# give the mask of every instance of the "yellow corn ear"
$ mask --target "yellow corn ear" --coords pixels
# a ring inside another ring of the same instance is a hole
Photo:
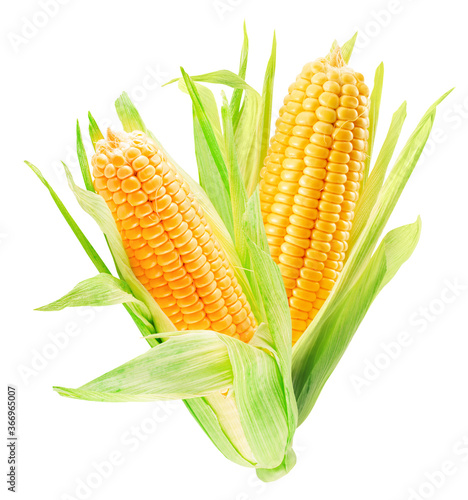
[[[368,136],[369,90],[362,75],[349,68],[342,58],[341,51],[338,47],[328,58],[322,58],[305,65],[301,73],[290,87],[276,123],[276,131],[270,142],[270,148],[261,172],[260,195],[263,219],[272,256],[280,268],[288,295],[293,327],[293,343],[297,340],[316,315],[328,296],[342,268],[364,166]]]
[[[152,140],[143,132],[115,133],[109,130],[108,137],[97,142],[92,162],[95,189],[105,200],[113,215],[120,233],[134,273],[179,330],[212,330],[232,336],[248,342],[253,335],[256,323],[248,303],[221,246],[214,236],[201,208],[186,182]]]

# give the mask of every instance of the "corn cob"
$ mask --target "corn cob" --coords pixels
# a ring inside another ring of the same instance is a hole
[[[256,323],[247,300],[219,243],[214,236],[201,208],[184,179],[152,140],[143,132],[115,133],[109,130],[107,139],[98,140],[92,161],[95,189],[105,200],[113,215],[120,233],[134,273],[156,301],[178,330],[212,330],[232,336],[248,342],[253,334]]]
[[[276,123],[276,131],[270,142],[270,148],[261,172],[260,195],[263,219],[272,256],[279,265],[288,296],[293,326],[293,343],[297,340],[316,315],[328,296],[342,268],[359,189],[367,147],[369,90],[362,75],[347,67],[341,55],[341,51],[338,47],[328,58],[322,58],[305,65],[301,73],[290,87]]]

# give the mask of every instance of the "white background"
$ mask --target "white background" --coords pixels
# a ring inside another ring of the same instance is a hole
[[[221,0],[181,1],[118,0],[49,2],[49,15],[39,0],[2,1],[1,25],[2,89],[1,131],[2,145],[2,180],[0,232],[2,371],[0,434],[6,434],[6,384],[18,385],[19,477],[17,499],[170,499],[243,500],[292,498],[374,500],[465,499],[468,493],[468,346],[466,312],[468,294],[467,235],[467,182],[468,89],[466,63],[466,14],[456,0],[300,1]],[[372,82],[375,68],[383,59],[386,72],[377,148],[381,143],[392,113],[405,98],[409,104],[403,139],[407,137],[428,105],[449,88],[457,88],[440,108],[424,161],[416,168],[388,227],[413,222],[419,213],[423,221],[422,239],[413,257],[375,302],[343,359],[326,386],[312,414],[296,434],[298,464],[288,476],[273,484],[259,483],[252,471],[230,463],[216,450],[181,404],[100,404],[64,399],[52,391],[52,385],[77,386],[147,350],[134,325],[121,307],[54,313],[33,312],[34,308],[53,300],[96,272],[46,192],[22,161],[28,159],[42,169],[100,252],[108,257],[103,240],[93,222],[78,209],[64,182],[57,162],[64,159],[76,171],[76,160],[72,154],[76,118],[86,133],[86,111],[91,110],[101,125],[117,124],[112,101],[125,89],[133,96],[145,120],[173,156],[193,174],[195,170],[189,99],[174,87],[160,88],[160,84],[179,74],[179,65],[193,75],[219,69],[237,70],[244,18],[250,35],[249,83],[260,89],[274,29],[277,33],[278,51],[274,106],[276,114],[287,88],[305,63],[325,54],[335,36],[342,43],[359,28],[362,35],[350,64]],[[428,477],[449,461],[451,474],[431,487]],[[112,471],[95,472],[97,466],[118,456]],[[408,344],[397,350],[393,344],[404,332]],[[447,293],[447,283],[463,285],[456,295]],[[63,339],[58,353],[52,346],[52,335]],[[1,446],[2,474],[6,467],[6,447]],[[391,343],[396,352],[391,362],[385,350]],[[38,366],[40,353],[48,353],[50,359]],[[2,475],[0,490],[6,491],[6,477]]]

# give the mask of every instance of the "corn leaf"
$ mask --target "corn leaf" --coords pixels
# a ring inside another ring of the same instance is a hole
[[[345,62],[348,64],[352,54],[354,47],[358,35],[357,31],[347,42],[345,42],[341,48],[342,55]]]
[[[134,297],[128,285],[123,281],[108,274],[103,273],[78,283],[70,292],[59,299],[47,305],[36,309],[39,311],[57,311],[69,307],[94,306],[103,306],[135,302],[140,304],[142,310],[146,312],[146,319],[150,322],[151,316],[145,305]]]
[[[341,46],[341,50],[342,56],[346,64],[348,64],[351,57],[358,34],[358,32],[356,32],[350,39]],[[334,50],[338,47],[338,41],[335,39],[332,43],[331,47],[330,48],[329,54],[332,54]]]
[[[258,179],[258,166],[260,151],[259,139],[261,134],[262,112],[263,102],[261,96],[239,76],[227,70],[221,70],[210,73],[189,77],[193,88],[195,82],[201,82],[219,84],[223,84],[232,88],[245,90],[243,105],[239,114],[239,120],[235,124],[235,136],[239,167],[243,176],[244,182],[248,190],[246,194],[250,195],[249,188],[251,192],[255,187],[250,179]],[[267,68],[265,102],[269,102],[274,69],[275,51],[276,46],[274,41],[270,62]],[[218,154],[215,148],[209,148],[218,167]],[[256,166],[252,174],[252,165]],[[168,83],[177,81],[175,79]],[[209,130],[207,135],[211,136]]]
[[[288,438],[288,446],[291,441],[297,425],[297,411],[291,377],[292,331],[288,302],[280,271],[272,259],[270,253],[260,249],[253,241],[248,239],[254,271],[262,298],[272,344],[281,374],[286,407],[289,433]]]
[[[201,84],[193,82],[194,85],[198,93],[203,109],[212,128],[219,148],[224,159],[226,158],[226,153],[224,147],[224,143],[217,103],[211,90]],[[190,96],[190,93],[183,79],[179,79],[178,84],[179,89]]]
[[[256,93],[259,98],[258,93],[249,85],[245,81],[242,77],[228,70],[219,70],[213,72],[192,76],[190,77],[193,82],[200,82],[225,85],[233,88],[234,89],[241,89],[250,91]],[[164,85],[168,85],[178,81],[180,78],[175,78]]]
[[[243,222],[243,230],[247,235],[257,246],[261,250],[266,253],[270,252],[262,217],[259,193],[259,189],[258,187],[248,200]]]
[[[234,131],[236,130],[239,119],[240,113],[240,103],[242,98],[243,92],[243,88],[235,88],[233,91],[230,103],[230,110],[232,117]],[[246,73],[248,60],[249,42],[246,27],[245,20],[243,27],[244,35],[243,44],[240,58],[238,76],[244,80],[245,80]]]
[[[255,467],[255,458],[246,439],[241,425],[234,395],[230,390],[227,396],[220,393],[214,393],[205,397],[188,400],[184,402],[188,410],[212,442],[225,457],[233,462],[246,467]]]
[[[230,197],[221,178],[212,156],[198,119],[194,111],[193,116],[193,121],[195,152],[200,180],[200,184],[204,191],[210,193],[210,199],[217,212],[222,219],[231,236],[234,236],[234,227],[232,210]]]
[[[361,193],[366,184],[370,169],[370,165],[378,122],[380,107],[383,86],[384,70],[384,66],[382,62],[376,69],[374,80],[374,86],[370,98],[369,122],[369,126],[368,130],[369,132],[367,154],[364,167],[363,178],[361,184]]]
[[[184,399],[203,396],[212,392],[224,390],[233,384],[232,373],[227,348],[214,332],[193,332],[171,338],[134,359],[99,377],[77,389],[54,388],[62,396],[95,401],[119,402]]]
[[[258,184],[260,175],[260,171],[263,166],[264,160],[266,156],[269,144],[270,136],[270,130],[272,109],[273,89],[276,65],[276,36],[274,33],[271,53],[266,70],[264,79],[262,97],[261,118],[259,122],[259,135],[258,156],[255,164],[255,168],[251,168],[246,177],[247,192],[249,196],[254,192]]]
[[[393,115],[389,130],[370,175],[368,181],[356,206],[354,219],[349,241],[349,248],[351,249],[359,237],[367,222],[370,214],[377,200],[386,176],[387,169],[392,157],[398,141],[406,116],[406,102],[404,102]]]
[[[258,349],[228,336],[218,336],[225,344],[228,349],[234,377],[233,387],[242,427],[256,460],[256,465],[265,468],[275,468],[281,464],[287,449],[289,433],[288,428],[288,421],[281,374],[273,357]]]
[[[250,268],[247,245],[242,227],[242,223],[247,201],[247,197],[243,180],[239,169],[232,125],[232,117],[227,99],[223,92],[223,104],[221,109],[223,125],[225,148],[227,155],[227,163],[230,191],[230,198],[232,210],[234,231],[233,236],[234,242],[237,252],[244,267]]]
[[[85,149],[83,144],[81,132],[78,120],[76,126],[77,144],[77,154],[83,178],[86,188],[90,191],[94,191],[93,183],[91,178],[89,166]]]
[[[197,89],[195,85],[187,73],[181,68],[182,73],[186,87],[192,100],[193,108],[201,129],[205,138],[214,162],[218,170],[221,179],[227,192],[229,192],[229,183],[227,170],[221,149],[215,135],[213,128],[204,108],[204,107]]]
[[[318,322],[314,322],[313,338],[309,338],[310,344],[309,349],[296,350],[293,359],[293,378],[299,412],[299,424],[303,422],[312,409],[323,387],[344,353],[358,327],[373,301],[381,290],[393,277],[401,266],[411,255],[419,239],[421,226],[419,218],[415,223],[395,229],[387,234],[355,284],[335,300],[333,314],[323,315]]]
[[[109,270],[92,245],[81,230],[54,190],[42,174],[39,169],[29,162],[27,160],[26,163],[48,190],[57,207],[79,241],[85,251],[100,273],[105,273],[110,274]]]
[[[96,144],[99,140],[104,139],[104,137],[99,128],[95,120],[90,112],[88,112],[89,126],[89,133],[94,149]]]

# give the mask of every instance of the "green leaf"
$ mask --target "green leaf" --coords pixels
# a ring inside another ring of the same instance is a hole
[[[134,302],[139,303],[143,311],[146,311],[146,318],[149,322],[151,318],[149,311],[143,303],[135,298],[127,284],[123,281],[108,274],[102,273],[79,283],[68,293],[61,298],[45,306],[35,309],[39,311],[57,311],[69,307],[94,306],[104,306]]]
[[[230,109],[234,128],[234,132],[237,127],[237,124],[239,120],[240,110],[240,104],[242,97],[243,89],[239,88],[235,88],[233,91],[230,104]],[[238,73],[239,77],[245,80],[248,59],[249,43],[246,27],[245,20],[244,22],[243,28],[244,32],[244,37],[240,60]]]
[[[354,47],[358,35],[357,31],[347,42],[345,42],[341,48],[342,55],[344,60],[346,64],[348,64],[352,54]]]
[[[255,274],[262,299],[266,318],[273,347],[282,379],[282,388],[284,394],[288,432],[287,449],[290,444],[297,426],[297,408],[291,379],[292,329],[288,301],[281,274],[279,269],[272,259],[269,252],[262,251],[253,241],[248,240]]]
[[[89,166],[85,149],[83,144],[81,132],[78,120],[76,125],[77,143],[77,154],[82,174],[86,188],[90,191],[94,191],[93,183],[91,177]]]
[[[259,139],[258,156],[256,162],[255,168],[251,168],[246,179],[247,192],[249,196],[254,192],[258,184],[260,175],[260,171],[263,166],[270,140],[270,130],[272,109],[273,89],[276,65],[276,37],[274,33],[271,54],[266,70],[264,80],[262,96],[262,107],[261,118],[259,124]]]
[[[370,214],[378,198],[386,175],[387,169],[397,144],[406,116],[406,102],[404,102],[394,114],[390,126],[388,133],[366,184],[356,206],[354,219],[349,241],[349,249],[352,248],[359,237],[367,222]]]
[[[124,129],[126,132],[139,131],[146,133],[149,132],[146,127],[138,111],[134,105],[126,92],[123,92],[119,98],[115,101],[115,105],[116,111]]]
[[[210,193],[210,199],[232,237],[234,233],[233,217],[230,198],[214,161],[197,117],[194,111],[193,116],[193,121],[195,153],[197,161],[200,184],[206,193]]]
[[[287,449],[289,436],[287,412],[281,374],[273,357],[258,349],[247,344],[225,335],[220,335],[219,338],[224,342],[228,349],[234,378],[233,386],[235,398],[243,430],[255,458],[257,466],[264,468],[274,468],[281,464]]]
[[[232,125],[232,118],[227,100],[223,92],[223,105],[221,109],[225,144],[225,148],[227,155],[227,163],[230,191],[230,198],[233,217],[234,233],[234,242],[237,252],[244,267],[250,267],[249,262],[247,245],[242,227],[242,223],[247,201],[247,197],[243,180],[239,169]]]
[[[99,140],[104,139],[104,137],[99,128],[96,121],[95,120],[90,112],[88,112],[89,126],[89,131],[90,137],[92,141],[93,146],[95,149],[96,144]]]
[[[195,114],[202,130],[213,159],[226,190],[229,192],[229,183],[227,170],[224,159],[215,135],[213,128],[207,115],[197,89],[193,82],[187,73],[181,68],[182,73],[186,87],[189,92],[192,102]]]
[[[374,80],[374,86],[370,98],[369,123],[368,131],[369,131],[367,154],[364,167],[363,178],[361,185],[361,191],[362,191],[366,183],[369,173],[370,165],[378,122],[383,85],[384,71],[384,66],[382,62],[376,69]]]
[[[39,169],[26,160],[25,162],[31,169],[48,190],[57,207],[79,241],[87,254],[100,273],[105,273],[110,274],[109,270],[92,245],[81,230],[56,193],[48,182],[43,176]]]
[[[214,332],[194,331],[181,336],[171,337],[166,341],[143,354],[77,389],[55,388],[58,393],[63,396],[94,401],[118,402],[184,399],[203,396],[212,392],[224,390],[232,385],[232,372],[227,348]]]
[[[192,82],[200,82],[216,84],[222,84],[233,88],[234,89],[240,89],[247,90],[251,92],[256,93],[258,97],[260,97],[256,91],[252,87],[246,83],[244,79],[238,75],[228,70],[219,70],[212,72],[203,74],[190,77]],[[173,83],[179,80],[177,77],[164,85],[168,85]]]
[[[372,303],[380,291],[393,277],[401,266],[411,255],[419,239],[421,226],[419,217],[415,223],[395,229],[387,234],[363,272],[354,284],[339,295],[335,295],[328,314],[321,316],[318,321],[314,321],[313,334],[308,340],[308,349],[294,349],[293,360],[293,380],[299,412],[299,425],[303,422],[312,409],[324,385],[342,357],[357,329]]]
[[[243,222],[243,230],[247,235],[263,252],[268,253],[270,252],[262,217],[259,193],[259,186],[248,200]]]

